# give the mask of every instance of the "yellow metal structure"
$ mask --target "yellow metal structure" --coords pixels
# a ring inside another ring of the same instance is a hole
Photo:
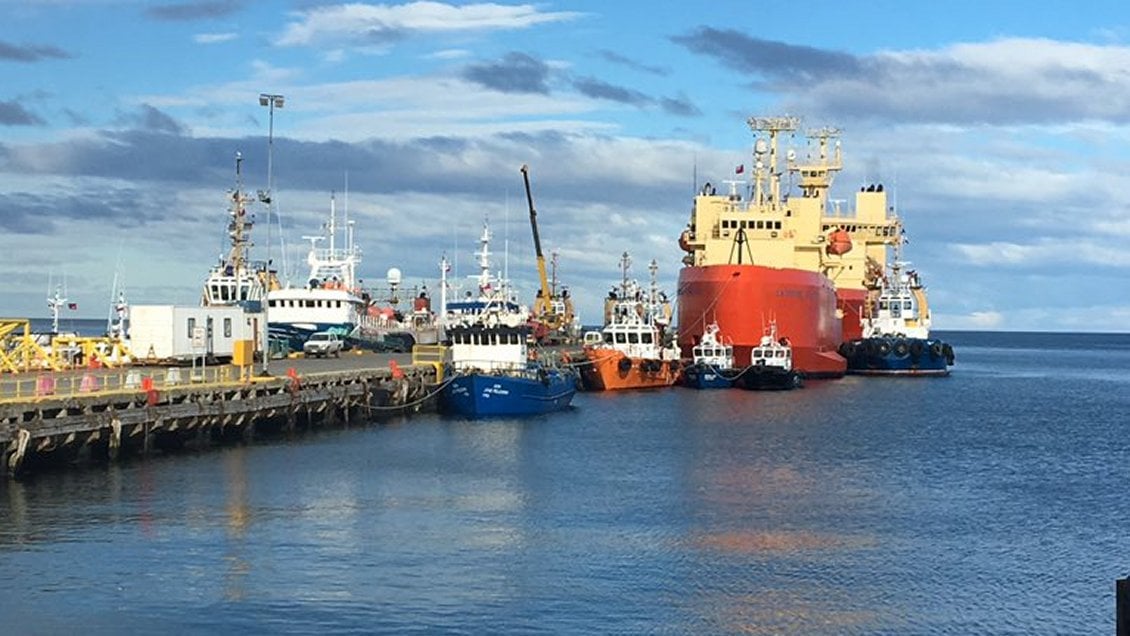
[[[40,345],[30,333],[30,319],[6,318],[0,318],[0,372],[8,372],[15,373],[46,369],[58,370],[62,367],[57,366],[46,348]]]
[[[541,247],[539,233],[536,218],[536,211],[533,201],[527,165],[523,164],[520,169],[523,176],[529,211],[537,262],[540,286],[540,291],[534,305],[534,314],[548,329],[553,330],[560,327],[563,316],[556,314],[552,301],[552,292],[549,284],[546,263]]]
[[[431,365],[436,369],[437,382],[442,382],[444,375],[444,368],[447,355],[447,347],[440,345],[414,345],[412,351],[412,365]]]

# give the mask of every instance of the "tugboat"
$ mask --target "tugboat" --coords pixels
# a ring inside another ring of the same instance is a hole
[[[887,276],[877,264],[872,264],[868,296],[861,321],[863,337],[843,343],[839,352],[848,360],[848,373],[863,375],[918,375],[927,376],[948,375],[955,358],[952,345],[930,336],[931,316],[924,287],[917,272],[906,269],[907,263],[899,260],[900,242],[896,246],[896,256]]]
[[[637,282],[627,277],[631,262],[628,252],[624,252],[621,259],[622,281],[618,291],[614,287],[606,301],[606,324],[601,332],[601,341],[584,346],[584,353],[587,363],[583,367],[582,376],[586,387],[595,390],[610,390],[667,387],[678,381],[682,371],[679,350],[674,345],[667,330],[670,320],[670,308],[665,296],[658,291],[656,283],[657,264],[653,259],[650,264],[651,284],[646,295]]]
[[[699,343],[692,348],[693,363],[684,369],[683,382],[685,386],[698,389],[721,388],[731,388],[736,378],[741,374],[741,370],[734,368],[733,345],[722,340],[717,323],[710,323],[706,328]]]
[[[736,385],[749,390],[788,390],[801,387],[803,382],[800,372],[793,368],[793,354],[791,345],[787,338],[778,338],[776,322],[772,321],[756,347],[751,350],[751,365],[743,370],[742,374],[736,381]]]

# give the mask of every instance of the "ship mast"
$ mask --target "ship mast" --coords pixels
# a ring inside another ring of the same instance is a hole
[[[626,251],[624,251],[620,260],[620,265],[622,270],[621,299],[628,300],[628,273],[631,263],[630,254]]]
[[[782,132],[792,132],[798,129],[800,121],[798,117],[783,116],[779,117],[750,117],[746,122],[755,135],[761,132],[768,132],[768,143],[759,136],[754,147],[755,160],[753,174],[755,191],[752,204],[761,206],[768,202],[774,207],[780,205],[781,197],[780,172],[778,168],[778,135]],[[764,158],[767,153],[768,163]]]
[[[241,152],[236,152],[236,186],[231,196],[231,204],[229,211],[231,218],[228,229],[230,247],[227,262],[231,267],[233,275],[237,276],[245,269],[248,259],[248,252],[252,222],[247,218],[245,204],[251,199],[245,195],[242,190],[241,164],[243,160]]]

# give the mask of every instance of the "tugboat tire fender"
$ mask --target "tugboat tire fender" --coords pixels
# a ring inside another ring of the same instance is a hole
[[[944,349],[942,343],[938,342],[931,343],[930,350],[934,356],[939,357],[943,355]]]
[[[908,354],[909,350],[907,343],[903,340],[899,339],[894,346],[894,351],[896,355],[900,357],[904,357]]]

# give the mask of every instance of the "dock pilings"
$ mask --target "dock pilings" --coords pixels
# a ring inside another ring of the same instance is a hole
[[[307,374],[156,386],[153,382],[122,382],[109,389],[57,394],[0,395],[0,474],[15,476],[40,463],[72,462],[81,457],[117,461],[123,457],[235,442],[249,443],[261,436],[295,433],[302,429],[343,426],[433,407],[439,375],[431,364],[398,368],[355,369]]]

